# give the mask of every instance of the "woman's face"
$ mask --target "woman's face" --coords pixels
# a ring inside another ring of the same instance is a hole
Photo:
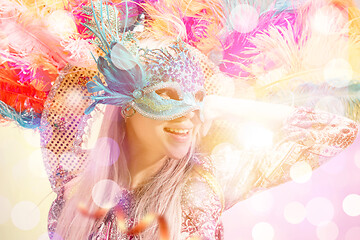
[[[195,141],[196,135],[199,131],[200,123],[199,115],[198,111],[192,111],[182,117],[172,120],[166,121],[160,120],[156,120],[145,117],[138,113],[136,113],[126,120],[126,126],[129,144],[136,144],[139,150],[149,152],[153,155],[165,157],[166,156],[176,159],[181,159],[187,154],[193,141]]]

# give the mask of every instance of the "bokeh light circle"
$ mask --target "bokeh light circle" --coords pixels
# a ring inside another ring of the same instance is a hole
[[[262,213],[266,213],[270,212],[273,207],[274,202],[274,198],[272,194],[268,191],[266,191],[257,194],[250,198],[250,203],[252,208],[254,212]]]
[[[348,215],[353,217],[358,216],[360,215],[360,195],[355,194],[351,194],[347,196],[346,196],[344,200],[343,199],[343,204],[342,204],[344,212]]]
[[[272,240],[274,237],[274,229],[271,224],[270,224],[266,222],[258,222],[252,229],[252,234],[253,240]]]
[[[333,221],[317,226],[316,233],[319,240],[333,240],[337,239],[338,235],[339,235],[339,231],[338,227]]]
[[[106,179],[100,181],[96,183],[92,190],[92,198],[95,204],[98,206],[102,208],[109,209],[115,206],[119,202],[121,195],[121,190],[118,184],[115,182],[111,180]]]
[[[293,181],[299,183],[304,183],[310,180],[312,175],[312,169],[310,165],[306,162],[302,161],[298,162],[296,162],[290,169],[290,176]]]
[[[65,152],[59,156],[59,162],[61,162],[61,165],[64,170],[71,171],[75,170],[79,165],[79,159],[75,153],[71,152]]]
[[[347,17],[343,14],[341,10],[334,6],[324,6],[326,7],[319,8],[312,17],[310,23],[311,21],[311,26],[313,31],[323,34],[327,35],[337,33],[342,30],[344,25],[347,21]]]
[[[257,10],[252,6],[248,4],[239,4],[231,11],[230,16],[230,22],[233,29],[238,32],[243,33],[247,33],[252,31],[257,27],[259,20],[259,14]]]
[[[244,148],[249,150],[266,149],[271,148],[273,145],[273,139],[274,135],[273,131],[272,131],[260,124],[255,122],[247,122],[245,123],[240,125],[239,129],[238,130],[238,138],[240,142]]]
[[[136,62],[135,62],[133,57],[129,51],[125,49],[125,47],[120,44],[115,44],[117,45],[113,46],[110,57],[114,65],[120,70],[129,70],[135,67],[136,66]]]
[[[44,166],[42,156],[42,150],[40,149],[36,149],[38,150],[33,151],[28,159],[28,167],[33,176],[39,177],[42,178],[47,178],[47,175]]]
[[[324,68],[323,74],[324,78],[324,79],[330,86],[340,88],[348,86],[350,81],[352,80],[353,72],[353,71],[352,67],[350,63],[344,59],[340,58],[335,58],[328,62]]]
[[[14,225],[18,228],[22,230],[28,230],[32,229],[38,225],[40,218],[40,211],[38,207],[32,202],[27,201],[23,201],[18,203],[13,207],[13,208],[11,212],[11,218]]]
[[[211,61],[213,63],[218,66],[219,65],[222,63],[224,56],[224,51],[220,49],[214,49],[209,52],[208,57]]]
[[[345,236],[345,240],[359,240],[360,232],[360,227],[357,226],[357,227],[350,228],[346,233]]]
[[[84,101],[83,97],[83,93],[81,91],[72,89],[71,91],[69,88],[69,90],[64,97],[64,105],[70,109],[73,109],[79,107],[77,106],[81,106],[83,101]],[[66,118],[62,119],[59,119],[59,123],[56,124],[62,125],[66,130],[69,126]]]
[[[47,16],[46,23],[49,30],[54,33],[64,38],[68,37],[75,33],[77,33],[77,28],[75,23],[70,13],[64,10],[56,10]]]
[[[5,223],[10,219],[11,211],[12,206],[9,200],[6,198],[2,196],[0,196],[0,224],[4,224]]]
[[[313,225],[318,226],[324,224],[325,224],[331,221],[334,215],[334,208],[332,203],[328,199],[320,197],[318,197],[309,201],[307,205],[306,206],[307,216],[307,220]]]
[[[100,165],[105,166],[109,166],[115,163],[118,159],[120,155],[120,148],[118,142],[113,139],[109,137],[102,137],[97,140],[95,144],[94,149],[101,149],[101,151],[94,151],[91,153],[93,157],[101,159],[99,163]],[[96,155],[100,154],[99,155],[99,156]]]
[[[284,217],[288,223],[295,224],[301,223],[305,218],[306,216],[306,210],[304,205],[299,202],[291,202],[286,205],[284,209]]]
[[[39,236],[38,240],[50,240],[50,239],[47,232],[43,233],[43,234]]]

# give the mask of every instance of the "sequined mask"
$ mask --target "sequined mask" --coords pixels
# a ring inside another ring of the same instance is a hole
[[[87,84],[89,92],[96,93],[91,98],[96,101],[85,111],[88,113],[99,103],[117,105],[124,109],[130,106],[144,116],[150,118],[158,120],[171,120],[185,115],[191,111],[200,110],[200,119],[202,119],[201,109],[202,107],[202,99],[205,93],[203,86],[205,78],[198,63],[183,42],[176,40],[173,44],[165,48],[157,49],[149,49],[139,48],[135,57],[133,53],[137,50],[132,49],[132,54],[120,43],[113,44],[110,51],[105,57],[101,57],[97,60],[98,68],[104,77],[106,84],[105,86],[99,76]],[[170,95],[163,96],[160,92],[165,92]]]
[[[142,96],[133,101],[132,105],[137,111],[143,115],[154,119],[169,120],[180,117],[191,111],[200,110],[202,106],[201,100],[204,94],[203,84],[204,78],[201,69],[194,58],[190,54],[188,49],[186,49],[184,43],[177,42],[167,49],[145,50],[141,51],[140,60],[146,65],[146,72],[150,75],[148,82],[150,86],[144,88],[138,96]],[[165,98],[157,93],[165,91],[169,94]]]
[[[131,107],[144,116],[159,120],[171,120],[186,115],[188,112],[201,109],[202,105],[201,101],[204,94],[203,86],[205,77],[198,62],[192,54],[186,44],[180,40],[176,40],[162,48],[154,49],[143,48],[138,46],[139,41],[134,35],[134,31],[123,32],[120,40],[119,34],[121,25],[118,21],[119,11],[116,7],[100,2],[91,2],[91,8],[87,8],[85,12],[93,19],[84,25],[93,33],[96,38],[92,40],[106,55],[100,56],[96,61],[100,74],[87,83],[87,89],[92,95],[93,103],[86,109],[85,114],[90,113],[98,103],[116,105],[124,109]],[[158,95],[159,91],[171,92],[170,96]],[[199,119],[202,119],[201,110]]]

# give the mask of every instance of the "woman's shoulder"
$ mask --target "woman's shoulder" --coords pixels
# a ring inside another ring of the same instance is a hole
[[[208,173],[214,175],[215,170],[212,158],[207,154],[201,153],[195,153],[192,158],[191,160],[193,163],[193,170],[196,171],[201,169],[203,171],[210,172]]]
[[[218,225],[220,217],[224,207],[223,202],[222,191],[213,174],[213,167],[211,159],[207,156],[203,155],[196,155],[192,157],[193,165],[192,171],[187,179],[182,192],[181,204],[182,210],[182,236],[188,237],[193,236],[201,236],[213,239],[220,234]],[[216,239],[221,239],[221,237],[217,237]]]
[[[223,193],[221,187],[218,182],[215,176],[214,171],[215,171],[213,163],[211,157],[205,155],[199,154],[195,154],[192,159],[193,163],[192,171],[187,179],[183,189],[183,198],[191,201],[192,202],[200,202],[204,203],[207,201],[197,201],[204,198],[208,199],[212,199],[213,201],[211,205],[218,205],[220,209],[222,209],[223,203]],[[204,206],[206,204],[202,204],[200,207]]]

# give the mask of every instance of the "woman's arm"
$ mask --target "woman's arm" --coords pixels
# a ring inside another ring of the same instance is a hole
[[[232,119],[239,120],[256,122],[261,124],[272,129],[277,129],[282,126],[282,124],[291,114],[294,110],[294,108],[286,105],[276,104],[263,102],[245,99],[236,98],[232,98],[214,95],[210,95],[205,97],[204,102],[204,111],[205,119],[210,121],[218,119]]]
[[[230,117],[235,119],[258,122],[272,129],[274,133],[274,143],[270,149],[245,150],[235,144],[225,145],[227,149],[213,151],[211,155],[215,165],[217,178],[223,188],[226,208],[230,207],[237,202],[247,198],[257,191],[275,186],[289,180],[291,167],[299,161],[314,169],[333,157],[347,147],[355,140],[358,130],[357,124],[351,120],[337,115],[321,111],[315,111],[302,107],[291,107],[274,104],[238,99],[231,99],[224,97],[211,97],[205,100],[213,109],[205,108],[205,114],[213,119],[222,119]],[[233,132],[238,131],[234,128]],[[232,124],[228,125],[233,128]]]

